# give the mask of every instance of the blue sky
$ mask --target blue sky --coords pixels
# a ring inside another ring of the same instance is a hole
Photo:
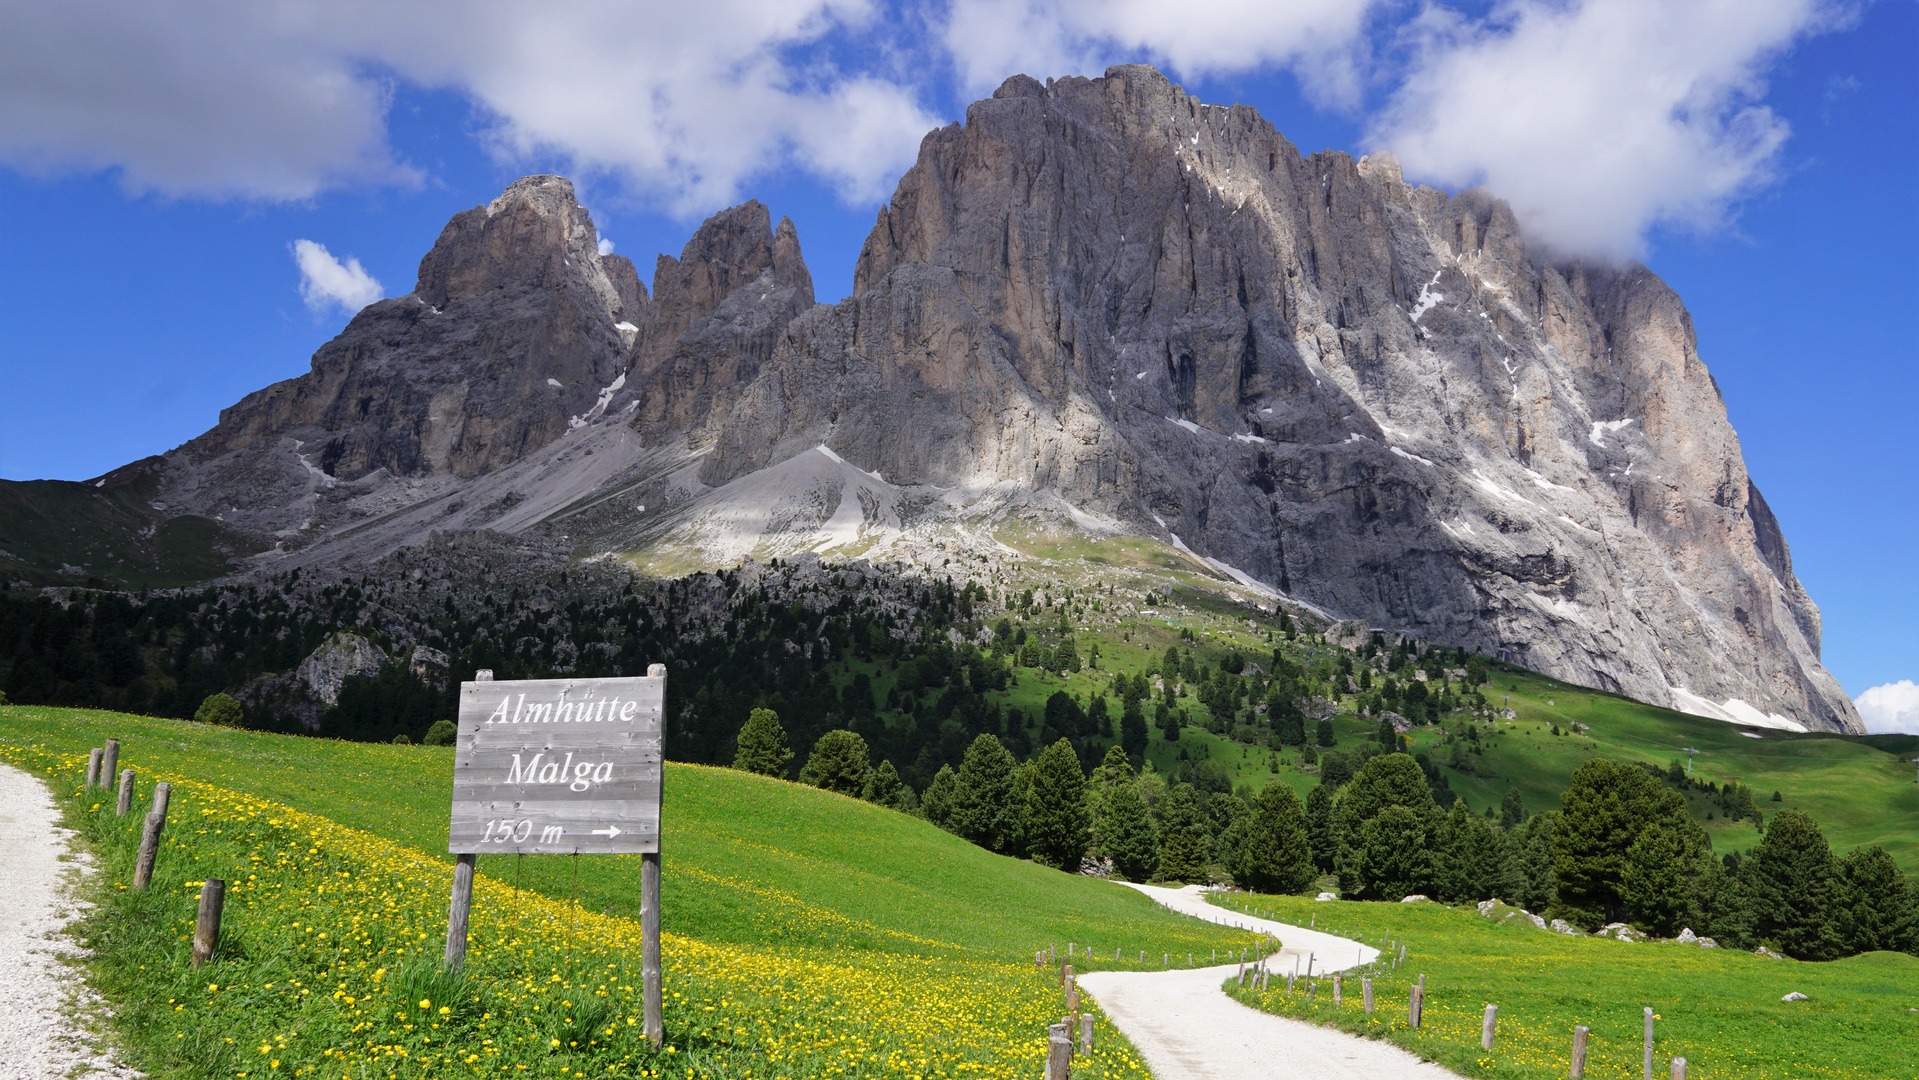
[[[293,31],[236,2],[177,17],[118,0],[79,0],[63,6],[0,9],[0,380],[12,408],[0,435],[0,477],[82,479],[192,438],[244,393],[305,371],[311,352],[346,323],[345,305],[305,302],[293,243],[312,240],[400,296],[446,219],[532,171],[573,175],[602,232],[649,278],[655,253],[676,252],[705,213],[751,196],[794,218],[821,300],[843,297],[872,217],[926,129],[952,120],[1007,74],[1095,74],[1110,62],[1155,61],[1207,101],[1251,103],[1303,150],[1393,148],[1414,178],[1454,189],[1482,181],[1513,200],[1532,230],[1571,250],[1643,259],[1685,297],[1754,476],[1785,528],[1799,576],[1825,613],[1825,661],[1853,695],[1877,686],[1876,723],[1918,728],[1919,645],[1913,418],[1918,401],[1911,252],[1919,249],[1919,4],[1906,0],[1840,6],[1811,0],[1517,0],[1483,3],[1004,0],[953,3],[727,0],[689,9],[598,2],[529,24],[520,4],[474,3],[455,29],[428,4],[290,3],[308,15]]]

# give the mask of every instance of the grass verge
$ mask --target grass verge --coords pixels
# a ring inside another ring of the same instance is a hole
[[[1376,1012],[1364,1014],[1357,971],[1347,977],[1343,1004],[1334,1005],[1330,979],[1321,978],[1315,995],[1301,982],[1290,994],[1278,978],[1263,992],[1228,985],[1229,995],[1256,1008],[1393,1042],[1468,1076],[1513,1080],[1566,1076],[1574,1025],[1590,1027],[1587,1076],[1600,1080],[1634,1080],[1641,1076],[1644,1006],[1656,1013],[1655,1073],[1664,1077],[1670,1057],[1685,1057],[1694,1080],[1881,1079],[1919,1077],[1911,1052],[1919,1027],[1919,957],[1876,952],[1825,964],[1769,959],[1738,951],[1566,936],[1538,930],[1522,919],[1501,923],[1432,903],[1316,902],[1297,897],[1219,896],[1220,903],[1392,949],[1408,948],[1404,966],[1374,970]],[[1423,974],[1426,978],[1424,1023],[1417,1031],[1407,1025],[1410,986]],[[1488,1003],[1499,1005],[1497,1037],[1491,1053],[1480,1050],[1482,1012]],[[1795,991],[1809,995],[1806,1001],[1782,1002],[1781,996]]]

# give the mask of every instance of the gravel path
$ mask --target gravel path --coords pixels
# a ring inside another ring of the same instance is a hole
[[[104,1005],[84,988],[78,970],[63,959],[80,951],[62,931],[77,911],[67,889],[75,876],[92,872],[89,858],[71,852],[71,832],[58,827],[58,812],[44,784],[27,773],[0,764],[0,866],[7,868],[0,882],[0,955],[9,969],[0,984],[0,1080],[22,1080],[98,1076],[130,1078],[140,1075],[115,1064],[98,1046],[98,1039],[78,1027],[67,1011],[72,1008],[86,1015],[102,1015]]]
[[[1225,994],[1221,985],[1238,971],[1236,963],[1215,967],[1154,972],[1091,972],[1078,980],[1140,1051],[1158,1080],[1249,1080],[1272,1077],[1324,1080],[1459,1080],[1458,1075],[1388,1043],[1261,1012],[1238,1003]],[[1132,885],[1169,908],[1207,921],[1274,934],[1284,947],[1267,962],[1277,977],[1304,967],[1310,954],[1314,972],[1343,970],[1369,962],[1377,951],[1350,940],[1300,927],[1247,916],[1208,903],[1197,885],[1178,890]]]

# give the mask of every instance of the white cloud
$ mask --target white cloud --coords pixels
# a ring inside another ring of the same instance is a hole
[[[335,187],[420,180],[387,144],[386,116],[396,85],[451,90],[476,104],[484,144],[502,163],[560,160],[573,175],[689,218],[745,197],[756,179],[794,169],[813,173],[854,203],[884,197],[940,118],[925,107],[950,75],[969,98],[1013,75],[1098,74],[1108,63],[1147,60],[1182,78],[1287,70],[1318,103],[1359,116],[1369,92],[1384,103],[1368,125],[1371,144],[1396,151],[1411,176],[1453,187],[1483,184],[1510,201],[1531,235],[1573,254],[1636,255],[1655,224],[1710,228],[1773,173],[1788,127],[1760,102],[1769,65],[1801,38],[1838,25],[1837,0],[1499,0],[1483,18],[1395,0],[725,0],[673,5],[590,0],[555,6],[512,0],[469,0],[455,19],[431,0],[213,0],[178,6],[127,0],[69,0],[47,4],[9,3],[0,40],[0,163],[38,174],[115,169],[131,191],[295,201]]]
[[[330,254],[325,246],[307,239],[297,239],[291,245],[293,256],[301,274],[300,293],[307,306],[316,313],[323,313],[336,305],[351,315],[384,296],[380,282],[365,270],[357,258],[349,256],[344,263]]]
[[[1625,257],[1640,254],[1648,228],[1660,223],[1703,229],[1723,224],[1731,202],[1769,180],[1788,125],[1758,101],[1769,63],[1802,36],[1834,26],[1838,16],[1821,0],[1510,0],[1484,20],[1467,20],[1445,8],[1427,7],[1403,31],[1411,51],[1411,66],[1369,132],[1374,146],[1395,151],[1410,175],[1454,187],[1481,184],[1509,202],[1530,235],[1572,253]]]
[[[1303,76],[1309,91],[1328,103],[1351,104],[1360,86],[1356,59],[1365,49],[1364,32],[1375,0],[1190,0],[1175,4],[1157,0],[960,0],[953,4],[943,37],[968,92],[987,92],[1008,76],[1021,72],[1040,78],[1068,74],[1098,75],[1108,64],[1145,58],[1189,77],[1268,67],[1292,68]]]
[[[302,199],[333,186],[418,179],[392,159],[384,119],[394,81],[464,93],[487,115],[486,145],[505,161],[559,154],[579,173],[609,176],[633,194],[689,215],[735,200],[747,179],[794,163],[814,169],[852,199],[875,198],[913,159],[918,140],[938,119],[917,106],[917,90],[867,71],[843,76],[829,64],[794,60],[794,50],[877,27],[867,0],[713,0],[695,5],[635,4],[612,0],[541,6],[510,0],[475,0],[450,19],[444,5],[417,0],[286,0],[268,5],[226,0],[163,6],[131,0],[65,0],[56,4],[9,4],[0,44],[0,163],[39,174],[118,168],[129,189],[184,196]]]
[[[1854,703],[1868,730],[1875,733],[1898,732],[1919,735],[1919,686],[1907,678],[1871,688],[1861,694]]]
[[[599,255],[604,256],[612,253],[615,249],[615,243],[611,240],[602,236],[598,241],[597,247]]]

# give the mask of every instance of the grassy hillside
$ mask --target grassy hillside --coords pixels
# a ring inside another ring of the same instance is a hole
[[[443,850],[452,764],[449,750],[286,737],[106,712],[0,707],[0,759],[45,776],[103,864],[81,934],[94,950],[91,981],[115,1006],[113,1026],[132,1063],[155,1077],[349,1076],[1021,1077],[1040,1069],[1047,1027],[1064,1011],[1055,970],[1034,968],[1034,949],[1074,950],[1079,966],[1161,967],[1163,957],[1243,948],[1252,936],[1172,915],[1131,890],[990,854],[911,817],[807,787],[721,769],[668,765],[662,910],[668,1050],[654,1053],[639,1038],[638,858],[481,858],[466,974],[452,979],[438,972],[451,864]],[[140,814],[114,817],[110,798],[78,790],[86,748],[119,737],[123,763],[140,771],[139,806],[159,778],[176,786],[153,888],[127,891]],[[220,957],[199,971],[184,963],[199,883],[215,875],[230,882]],[[1089,1002],[1099,1048],[1075,1067],[1087,1078],[1146,1078],[1138,1055]],[[1128,954],[1087,958],[1088,944]]]
[[[1329,979],[1310,997],[1303,979],[1290,995],[1279,978],[1264,993],[1234,987],[1228,991],[1254,1007],[1391,1040],[1468,1075],[1496,1080],[1565,1076],[1574,1024],[1590,1027],[1588,1077],[1639,1077],[1645,1006],[1655,1010],[1655,1075],[1664,1076],[1669,1058],[1687,1057],[1690,1077],[1753,1080],[1884,1080],[1919,1076],[1909,1048],[1919,1036],[1919,958],[1897,953],[1869,953],[1826,964],[1776,960],[1736,951],[1558,935],[1516,918],[1501,922],[1433,904],[1317,903],[1299,898],[1237,895],[1219,902],[1391,948],[1407,947],[1405,966],[1374,970],[1377,1011],[1369,1020],[1363,1011],[1358,972],[1348,977],[1343,1005],[1334,1005]],[[1406,1025],[1410,985],[1422,975],[1427,979],[1424,1024],[1417,1032]],[[1491,1053],[1480,1050],[1481,1019],[1487,1003],[1499,1005],[1497,1037]],[[1807,994],[1809,1001],[1781,1002],[1791,992]]]
[[[665,929],[700,939],[752,945],[805,944],[898,953],[1027,959],[1039,948],[1101,947],[1104,967],[1138,968],[1143,950],[1157,969],[1164,954],[1240,947],[1242,936],[1171,915],[1134,891],[995,855],[909,816],[809,787],[727,770],[667,764],[662,915]],[[0,707],[0,742],[77,755],[113,736],[121,739],[123,761],[278,802],[373,834],[450,864],[445,852],[452,767],[451,748],[354,743],[241,731],[188,722],[82,710]],[[592,857],[481,857],[478,873],[555,897],[574,897],[589,910],[622,917],[638,917],[638,857]],[[1115,948],[1127,949],[1130,958],[1114,963]]]

